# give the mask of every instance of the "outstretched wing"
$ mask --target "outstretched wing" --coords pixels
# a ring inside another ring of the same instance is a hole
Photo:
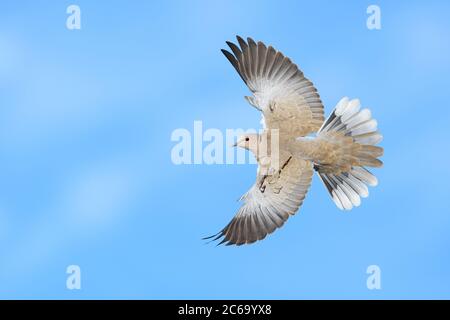
[[[206,239],[213,238],[217,240],[223,237],[222,241],[218,244],[236,245],[249,244],[263,239],[269,234],[281,227],[290,215],[294,215],[302,204],[311,182],[313,172],[312,163],[304,160],[290,157],[275,176],[262,176],[258,173],[257,181],[247,193],[241,198],[244,202],[238,212],[228,225],[217,234]]]
[[[288,58],[271,46],[267,47],[262,41],[257,43],[249,37],[246,42],[237,35],[239,46],[227,41],[232,53],[226,50],[221,50],[234,67],[253,94],[253,97],[246,97],[247,101],[263,113],[266,127],[270,129],[280,129],[280,137],[289,138],[303,136],[318,131],[324,120],[323,104],[317,91],[312,82],[306,78],[301,70]]]

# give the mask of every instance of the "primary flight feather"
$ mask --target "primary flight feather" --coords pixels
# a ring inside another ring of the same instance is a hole
[[[326,187],[336,205],[344,211],[360,205],[361,199],[368,196],[368,186],[375,186],[378,180],[365,167],[382,167],[382,162],[377,158],[383,155],[383,149],[377,145],[383,137],[377,130],[377,122],[371,116],[371,112],[367,109],[360,110],[360,100],[341,99],[328,119],[324,121],[324,108],[317,90],[313,84],[293,62],[279,51],[261,42],[256,42],[249,37],[246,41],[237,35],[238,45],[227,41],[231,51],[221,50],[254,95],[244,98],[262,113],[264,129],[261,134],[246,134],[238,139],[236,146],[246,148],[254,154],[258,163],[258,170],[255,184],[242,197],[243,204],[233,219],[216,235],[206,238],[221,239],[220,244],[235,245],[249,244],[262,239],[283,225],[290,216],[296,213],[304,200],[315,170]],[[307,136],[313,133],[317,135],[313,138]]]

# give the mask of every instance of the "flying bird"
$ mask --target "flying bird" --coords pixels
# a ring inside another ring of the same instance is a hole
[[[222,240],[219,244],[234,245],[250,244],[263,239],[285,223],[289,217],[297,212],[304,200],[312,180],[313,172],[317,173],[337,207],[342,210],[349,210],[360,205],[361,199],[369,196],[368,186],[377,186],[378,180],[366,167],[381,167],[383,163],[378,158],[383,155],[383,148],[376,146],[383,138],[377,130],[377,121],[372,118],[370,110],[361,108],[359,100],[345,97],[339,101],[329,117],[325,121],[323,103],[314,85],[290,59],[272,47],[247,37],[247,42],[237,35],[238,46],[231,42],[227,43],[232,52],[222,49],[223,53],[252,92],[252,96],[244,97],[248,102],[262,113],[263,130],[258,134],[245,134],[239,137],[235,145],[247,149],[255,155],[258,165],[256,182],[240,199],[243,203],[234,218],[218,233],[205,239]]]

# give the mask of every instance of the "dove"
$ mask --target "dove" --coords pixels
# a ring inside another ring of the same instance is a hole
[[[249,104],[261,112],[263,128],[260,134],[245,134],[237,138],[235,146],[247,149],[255,155],[258,165],[256,182],[240,199],[243,203],[236,214],[226,226],[216,234],[205,239],[220,240],[219,244],[234,245],[250,244],[260,240],[282,227],[289,217],[295,215],[301,206],[311,184],[314,172],[318,175],[337,207],[342,210],[350,210],[361,205],[361,199],[369,196],[368,186],[377,186],[378,180],[367,167],[380,168],[383,164],[379,157],[383,156],[383,148],[376,145],[383,139],[377,128],[377,121],[373,119],[370,109],[362,108],[359,100],[345,97],[340,100],[328,118],[324,119],[324,106],[315,86],[291,60],[279,51],[261,42],[255,42],[252,38],[243,39],[237,35],[237,44],[227,41],[230,51],[222,49],[223,53],[253,94],[245,97]]]

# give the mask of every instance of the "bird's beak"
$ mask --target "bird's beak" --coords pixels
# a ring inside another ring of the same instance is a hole
[[[237,142],[235,142],[235,143],[230,146],[232,147],[237,147]]]

